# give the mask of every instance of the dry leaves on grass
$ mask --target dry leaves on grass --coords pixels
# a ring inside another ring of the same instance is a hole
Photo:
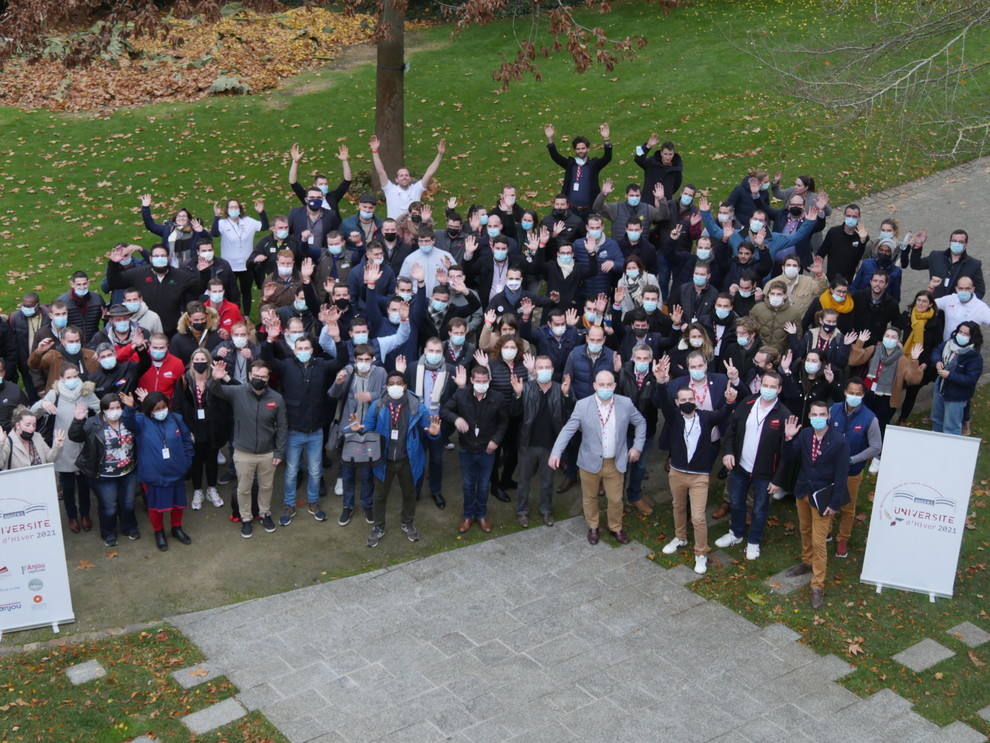
[[[165,19],[172,32],[168,40],[141,37],[130,41],[135,53],[110,61],[98,61],[87,67],[68,69],[60,61],[47,59],[33,63],[11,60],[0,79],[0,104],[28,108],[75,111],[134,106],[162,100],[194,100],[207,96],[215,82],[224,78],[229,86],[236,82],[254,94],[274,87],[285,78],[329,63],[346,47],[367,42],[374,30],[375,18],[368,15],[343,16],[320,8],[303,7],[268,15],[248,11],[210,23],[198,17],[186,20],[173,18]]]

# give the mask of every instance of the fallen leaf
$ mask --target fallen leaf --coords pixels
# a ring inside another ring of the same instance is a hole
[[[201,667],[189,672],[188,676],[199,677],[204,677],[208,675],[208,671]]]
[[[83,559],[78,562],[75,569],[78,571],[90,569],[95,567],[93,563],[87,559]]]
[[[753,603],[758,605],[762,605],[766,604],[766,598],[761,594],[754,592],[747,594],[747,598]]]
[[[119,551],[114,550],[106,553],[106,558],[109,559],[113,559],[118,557],[119,555]]]
[[[976,667],[983,667],[987,665],[987,664],[979,659],[974,650],[970,650],[968,653],[968,656],[972,662]]]
[[[942,680],[944,677],[944,673],[940,672],[936,672],[933,677],[937,680]]]

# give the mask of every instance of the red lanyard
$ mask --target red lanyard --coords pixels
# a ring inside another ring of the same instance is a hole
[[[700,389],[691,382],[690,386],[695,396],[697,405],[700,406],[704,404],[708,395],[708,389],[707,384],[702,385]]]
[[[813,462],[818,458],[821,450],[821,439],[816,435],[812,435],[812,441],[811,456]]]
[[[646,375],[642,373],[642,375],[637,372],[636,377],[637,388],[641,390],[645,381]]]
[[[602,430],[603,434],[610,419],[614,408],[614,403],[609,405],[608,414],[603,418],[602,416],[601,407],[596,404],[596,407]]]
[[[398,429],[398,424],[401,411],[401,403],[397,404],[394,404],[390,402],[389,405],[391,428],[394,429]]]

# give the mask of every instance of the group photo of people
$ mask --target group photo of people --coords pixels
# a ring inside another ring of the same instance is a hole
[[[134,204],[148,239],[108,242],[98,271],[79,266],[56,292],[24,291],[0,327],[0,470],[54,464],[67,540],[95,531],[106,548],[151,532],[158,550],[195,542],[197,510],[227,509],[233,540],[286,529],[305,517],[340,528],[364,521],[369,549],[394,536],[418,542],[417,509],[448,511],[450,533],[492,532],[491,499],[508,504],[520,528],[553,527],[564,499],[578,496],[590,547],[606,537],[625,545],[627,514],[651,515],[670,527],[663,554],[692,550],[695,572],[705,574],[713,547],[756,561],[774,509],[798,516],[802,556],[789,575],[811,574],[811,606],[823,605],[828,560],[848,558],[854,530],[861,548],[867,529],[856,518],[871,490],[863,476],[879,473],[886,426],[908,425],[962,437],[970,434],[970,405],[983,370],[982,327],[990,323],[981,262],[971,254],[965,224],[945,234],[829,198],[830,173],[781,173],[772,163],[749,168],[730,191],[705,190],[673,142],[626,131],[619,146],[637,177],[620,180],[608,123],[560,142],[554,125],[545,126],[546,157],[559,168],[560,183],[531,205],[518,200],[530,183],[478,184],[488,203],[434,198],[447,144],[440,139],[423,175],[386,170],[377,136],[367,142],[379,191],[354,193],[349,148],[341,145],[334,162],[310,162],[303,145],[287,143],[289,207],[269,215],[265,200],[231,193],[213,204],[202,198],[163,214],[169,194],[142,193]]]

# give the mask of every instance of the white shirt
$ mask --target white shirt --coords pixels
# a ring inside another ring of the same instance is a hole
[[[614,400],[610,400],[605,404],[596,396],[597,410],[599,427],[602,437],[602,455],[604,459],[611,459],[615,457],[617,448],[616,435],[615,407]],[[603,420],[605,422],[604,426],[601,425]]]
[[[221,257],[229,262],[233,271],[246,271],[246,262],[253,251],[255,234],[261,230],[261,222],[251,217],[242,216],[236,223],[228,218],[219,219],[218,228],[221,238]]]
[[[388,218],[396,219],[402,214],[408,212],[409,204],[420,200],[425,190],[421,180],[411,184],[404,189],[389,180],[382,189],[385,195]]]
[[[695,455],[700,438],[702,425],[699,417],[696,412],[691,418],[684,416],[684,436],[687,453],[687,461],[689,462]]]
[[[935,299],[936,306],[945,313],[945,324],[943,336],[943,341],[947,340],[952,336],[959,324],[964,321],[972,321],[982,325],[990,325],[990,307],[982,300],[974,296],[969,302],[962,303],[954,293]]]
[[[763,425],[766,419],[772,411],[776,403],[767,408],[762,408],[762,401],[758,401],[753,404],[751,412],[747,418],[739,465],[747,472],[752,473],[754,468]]]
[[[428,299],[432,296],[433,289],[437,284],[437,268],[443,268],[446,274],[446,267],[444,263],[445,257],[451,265],[455,262],[451,254],[435,246],[428,254],[419,249],[415,250],[404,259],[398,275],[411,278],[413,264],[418,263],[423,269],[426,295]]]

